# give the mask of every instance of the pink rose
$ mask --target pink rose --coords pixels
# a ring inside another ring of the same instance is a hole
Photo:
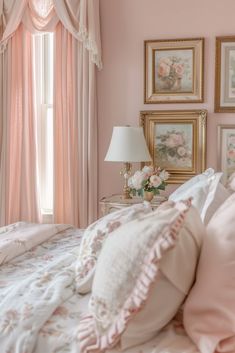
[[[179,78],[182,78],[183,77],[184,69],[184,65],[182,64],[174,64],[173,66],[176,73]]]
[[[152,175],[150,178],[150,182],[152,186],[156,188],[161,185],[162,181],[162,180],[159,176],[155,175]]]
[[[68,314],[68,310],[67,308],[63,306],[58,306],[60,307],[57,307],[53,313],[53,315],[60,316],[67,316]]]
[[[165,77],[169,76],[170,70],[170,66],[164,63],[165,62],[160,62],[159,66],[158,67],[158,73],[159,77]]]
[[[229,151],[228,149],[227,156],[227,157],[233,161],[235,161],[235,149],[230,149]]]
[[[184,139],[182,135],[180,134],[173,133],[171,134],[170,134],[168,138],[165,142],[165,145],[171,148],[179,146],[184,144]]]
[[[172,64],[172,60],[167,57],[164,57],[159,60],[159,64],[163,63],[169,66],[173,65]]]

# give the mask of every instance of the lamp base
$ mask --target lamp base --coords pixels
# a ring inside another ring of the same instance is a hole
[[[127,189],[123,188],[123,190],[122,199],[126,199],[124,200],[128,199],[132,199],[132,196],[130,194],[130,189],[129,188]]]
[[[120,174],[123,175],[124,179],[124,184],[122,198],[125,199],[130,199],[133,197],[130,194],[130,189],[128,185],[128,179],[131,173],[131,163],[127,162],[124,163],[124,167],[121,171]]]

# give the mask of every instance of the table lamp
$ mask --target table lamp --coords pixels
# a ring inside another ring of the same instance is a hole
[[[124,177],[124,182],[123,193],[122,197],[125,199],[131,199],[130,190],[128,184],[128,179],[130,175],[132,162],[147,162],[152,161],[145,139],[142,127],[119,126],[117,127],[113,127],[113,131],[108,151],[105,158],[105,161],[122,162],[124,163],[124,167],[120,172]]]

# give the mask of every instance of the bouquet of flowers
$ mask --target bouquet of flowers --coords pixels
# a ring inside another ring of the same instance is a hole
[[[156,195],[160,193],[160,190],[165,190],[166,184],[167,186],[166,181],[169,177],[169,173],[166,171],[159,168],[155,168],[151,166],[143,166],[145,167],[141,170],[136,171],[134,175],[128,179],[128,185],[130,189],[130,193],[135,196],[137,192],[138,195],[143,197],[145,191],[154,193],[152,195]]]
[[[184,76],[189,80],[191,81],[190,70],[190,66],[189,59],[183,59],[179,57],[175,56],[169,56],[167,57],[163,57],[159,60],[157,70],[157,74],[165,89],[177,90],[181,89],[181,80],[182,80]]]

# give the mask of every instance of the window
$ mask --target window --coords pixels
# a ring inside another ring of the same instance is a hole
[[[52,33],[47,33],[34,36],[33,46],[34,66],[35,97],[36,117],[37,144],[38,166],[38,177],[39,185],[38,187],[41,211],[43,215],[49,215],[53,213],[53,51],[54,37]]]

